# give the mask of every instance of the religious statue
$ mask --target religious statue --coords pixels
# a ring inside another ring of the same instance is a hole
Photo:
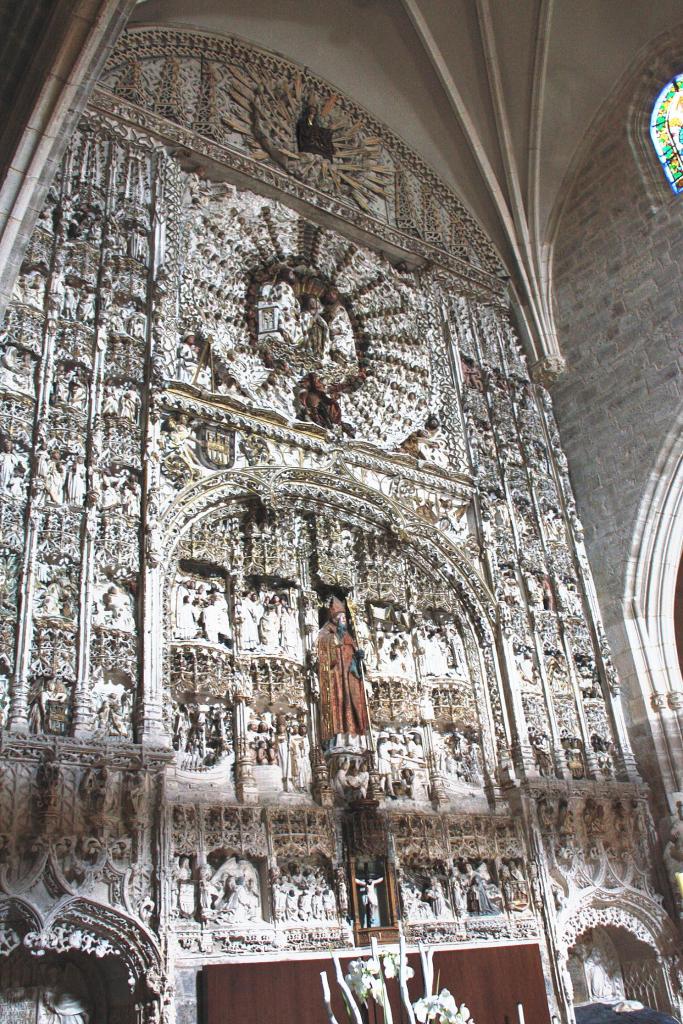
[[[38,1020],[46,1020],[52,1024],[88,1024],[92,1016],[86,995],[87,987],[79,970],[73,964],[67,964],[61,970],[54,965],[45,969]]]
[[[363,737],[368,733],[369,723],[362,667],[363,653],[357,646],[348,628],[345,604],[333,597],[328,607],[328,620],[319,632],[317,641],[319,682],[321,699],[321,739],[323,743],[339,737]]]
[[[299,153],[308,153],[320,156],[330,161],[334,159],[335,152],[332,129],[325,126],[318,112],[317,106],[309,103],[304,110],[296,126],[297,145]]]
[[[379,901],[377,889],[384,881],[383,876],[371,879],[367,871],[365,877],[355,879],[358,890],[360,906],[361,926],[367,928],[375,927],[381,925]]]

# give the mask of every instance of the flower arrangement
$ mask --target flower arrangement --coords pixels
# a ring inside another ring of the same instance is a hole
[[[372,940],[372,955],[367,959],[359,959],[351,962],[344,978],[338,955],[332,955],[337,981],[344,996],[351,1024],[365,1024],[358,1003],[367,1006],[370,999],[382,1007],[385,1024],[393,1024],[392,1012],[387,993],[386,979],[398,979],[401,999],[409,1024],[475,1024],[465,1004],[457,1005],[455,999],[448,990],[444,989],[439,993],[434,992],[433,951],[420,944],[419,949],[425,992],[424,996],[411,1003],[407,986],[408,981],[415,973],[407,962],[404,939],[401,934],[399,947],[379,950],[376,940]],[[323,995],[328,1016],[329,1024],[338,1024],[331,1007],[329,983],[326,972],[321,972]]]

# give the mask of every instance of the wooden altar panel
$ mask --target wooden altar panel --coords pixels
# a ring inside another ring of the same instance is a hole
[[[347,1016],[343,1002],[333,982],[334,970],[331,959],[321,958],[286,961],[254,962],[205,966],[202,971],[203,997],[203,1024],[326,1024],[320,977],[321,970],[327,971],[333,993],[333,1007],[339,1024],[346,1024]],[[458,1001],[468,1005],[476,1024],[517,1024],[516,1006],[519,1001],[523,1004],[527,1024],[550,1024],[544,979],[538,946],[533,944],[510,946],[440,951],[434,955],[435,978],[439,978],[440,988],[448,988]],[[416,998],[420,994],[421,978],[418,956],[410,954],[409,961],[417,973],[409,988]],[[395,1008],[394,1019],[399,1020],[396,991],[390,994]],[[341,962],[353,959],[353,954]],[[378,1010],[378,1024],[382,1017]]]

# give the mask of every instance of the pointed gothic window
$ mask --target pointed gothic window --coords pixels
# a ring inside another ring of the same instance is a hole
[[[653,144],[668,180],[675,194],[683,191],[683,74],[675,77],[662,89],[653,107],[650,124],[650,131]]]

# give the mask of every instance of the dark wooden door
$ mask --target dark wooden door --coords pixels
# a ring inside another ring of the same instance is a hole
[[[334,983],[334,969],[331,960],[322,958],[216,965],[208,965],[202,970],[203,993],[203,1024],[326,1024],[326,1013],[323,1004],[320,971],[327,971],[333,993],[333,1006],[339,1024],[346,1024],[347,1018],[343,1002]],[[441,989],[447,987],[459,1003],[466,1003],[476,1024],[517,1024],[517,1004],[522,1002],[526,1024],[550,1024],[544,979],[538,946],[533,944],[440,951],[434,955],[435,976]],[[411,954],[410,961],[417,973],[409,988],[416,999],[422,993],[422,981],[417,957]],[[401,1014],[393,992],[394,1024],[399,1024]],[[375,1016],[371,1012],[368,1024],[375,1024]]]

